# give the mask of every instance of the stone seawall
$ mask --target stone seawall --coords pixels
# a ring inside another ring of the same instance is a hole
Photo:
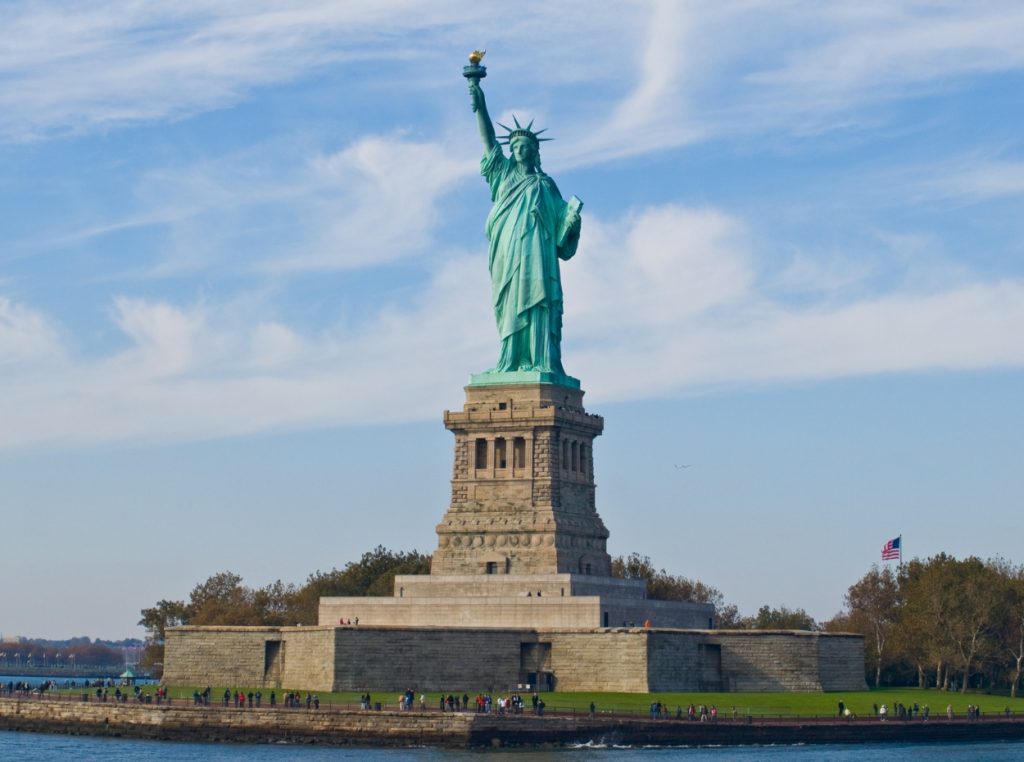
[[[850,721],[823,720],[721,721],[710,723],[613,717],[537,717],[530,715],[507,717],[466,713],[269,710],[226,710],[211,708],[123,705],[48,700],[0,698],[0,730],[168,740],[380,746],[480,747],[563,745],[594,743],[629,745],[716,745],[931,742],[971,743],[985,741],[1024,739],[1024,720],[991,718],[978,721],[881,722],[869,719]]]
[[[441,746],[469,746],[473,715],[410,712],[312,711],[271,709],[229,710],[190,706],[159,706],[29,699],[0,699],[0,729],[21,731],[185,741],[227,741],[264,743],[289,742],[300,744],[319,743],[335,745],[396,746],[420,745]]]

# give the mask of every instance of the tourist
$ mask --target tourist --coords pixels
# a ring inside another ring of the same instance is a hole
[[[595,717],[596,705],[592,700],[589,705],[589,717],[592,721]]]
[[[881,721],[887,721],[888,710],[887,705],[883,703],[879,710],[879,716]]]

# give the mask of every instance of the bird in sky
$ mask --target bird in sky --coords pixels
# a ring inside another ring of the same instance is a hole
[[[693,465],[691,464],[676,464],[673,466],[677,469],[684,469],[689,468]]]

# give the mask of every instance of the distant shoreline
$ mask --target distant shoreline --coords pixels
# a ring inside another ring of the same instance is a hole
[[[472,712],[323,710],[198,707],[180,701],[172,705],[113,704],[101,702],[9,697],[0,699],[0,730],[180,741],[314,744],[376,747],[427,746],[455,748],[565,746],[590,743],[667,746],[870,743],[879,742],[951,742],[964,743],[1024,739],[1024,719],[989,717],[974,721],[941,719],[883,722],[876,719],[836,720],[810,720],[720,719],[715,722],[615,717],[553,716],[477,714]]]

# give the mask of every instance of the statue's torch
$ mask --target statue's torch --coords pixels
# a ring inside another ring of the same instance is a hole
[[[469,65],[463,67],[463,75],[473,83],[478,84],[481,79],[485,78],[487,74],[485,66],[480,63],[487,51],[475,50],[469,56]]]

